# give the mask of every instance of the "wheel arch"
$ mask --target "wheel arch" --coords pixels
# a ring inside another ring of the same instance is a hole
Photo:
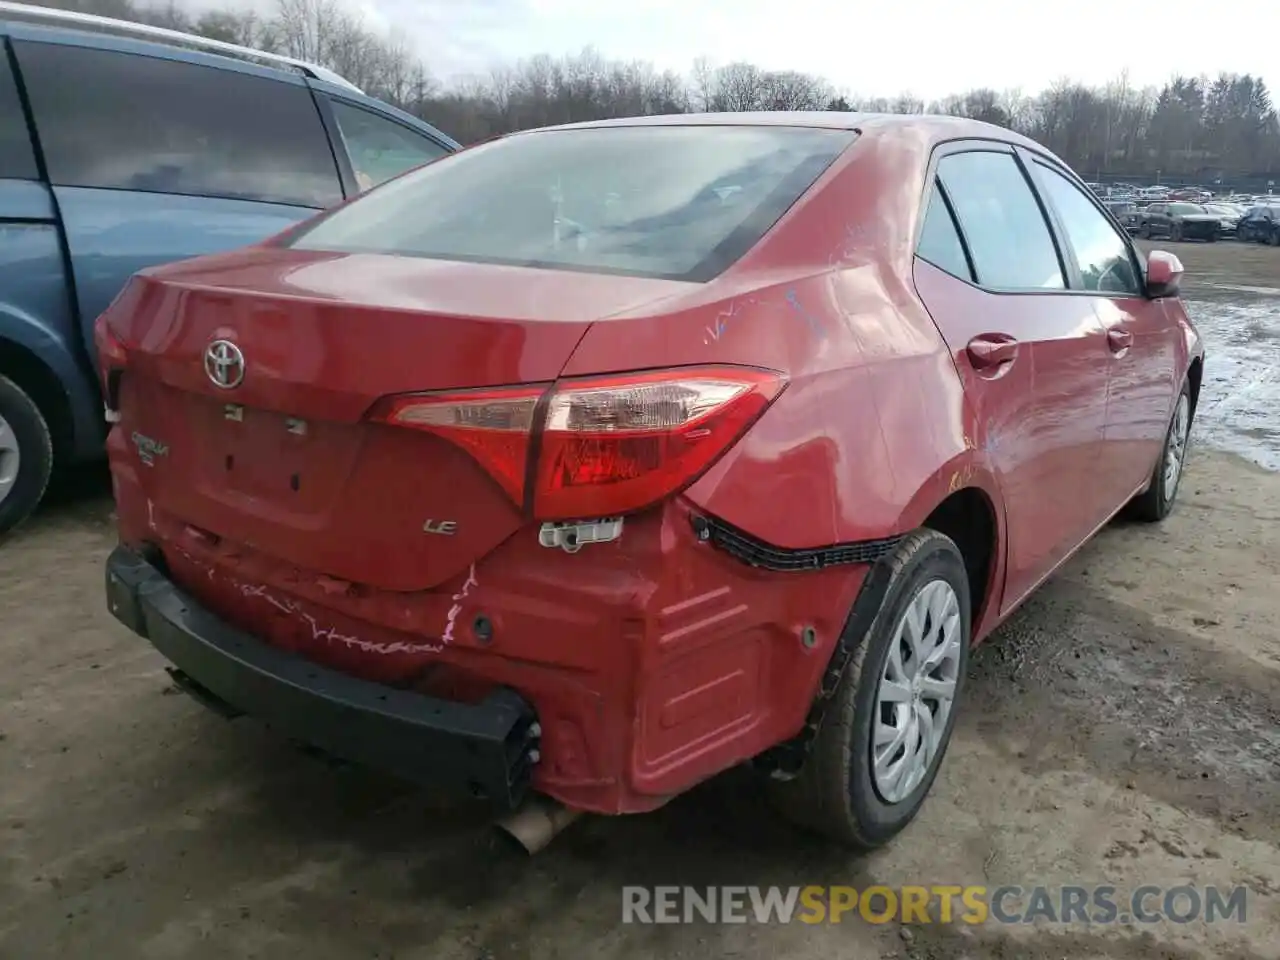
[[[11,380],[28,395],[40,410],[49,427],[54,448],[55,461],[63,459],[74,446],[75,426],[71,401],[59,376],[31,349],[13,340],[0,338],[0,374]]]
[[[979,641],[997,619],[1005,559],[1004,545],[1006,541],[1005,520],[998,482],[984,451],[970,451],[970,456],[958,458],[937,473],[921,489],[903,514],[898,529],[904,532],[922,527],[944,534],[955,542],[964,560],[969,581],[973,640]]]
[[[1191,412],[1193,417],[1197,408],[1203,376],[1203,356],[1195,356],[1188,367],[1187,380],[1189,388]]]

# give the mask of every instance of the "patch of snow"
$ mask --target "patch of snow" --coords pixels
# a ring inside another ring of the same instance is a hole
[[[1206,354],[1205,375],[1196,416],[1195,437],[1199,441],[1243,456],[1266,469],[1280,471],[1280,301],[1255,301],[1223,302],[1188,300],[1185,306],[1204,339]]]

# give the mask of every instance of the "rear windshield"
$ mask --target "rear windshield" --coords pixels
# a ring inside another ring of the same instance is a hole
[[[290,242],[298,249],[388,254],[697,281],[711,279],[748,251],[856,137],[853,131],[773,126],[641,126],[541,131],[494,141],[441,159],[378,188],[322,218]]]

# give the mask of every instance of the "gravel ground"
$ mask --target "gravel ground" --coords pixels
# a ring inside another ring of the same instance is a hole
[[[1210,343],[1204,414],[1178,511],[1160,528],[1115,524],[1088,546],[975,656],[952,751],[920,819],[889,848],[868,857],[849,856],[778,824],[748,777],[733,771],[646,817],[581,820],[537,858],[519,857],[497,842],[481,817],[364,772],[333,770],[276,741],[250,722],[223,722],[168,686],[160,657],[108,618],[101,599],[101,564],[114,538],[101,478],[87,478],[0,548],[0,617],[5,668],[0,674],[0,958],[382,958],[452,960],[703,958],[1119,958],[1125,960],[1280,957],[1280,492],[1280,477],[1261,468],[1278,456],[1276,316],[1280,250],[1222,244],[1177,247],[1188,267],[1187,295]],[[986,925],[728,925],[622,926],[620,888],[627,884],[951,884],[1242,885],[1249,891],[1247,922]]]

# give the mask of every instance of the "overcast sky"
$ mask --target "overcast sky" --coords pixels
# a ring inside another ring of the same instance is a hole
[[[1214,75],[1222,70],[1261,75],[1280,102],[1280,2],[1272,0],[1079,0],[1052,4],[1039,0],[770,0],[346,0],[352,9],[362,11],[370,27],[405,37],[441,80],[462,73],[485,73],[494,65],[539,53],[564,54],[591,44],[608,57],[646,60],[684,73],[699,55],[717,64],[744,59],[772,69],[795,69],[823,75],[838,87],[859,96],[889,96],[908,91],[926,100],[980,86],[1036,93],[1062,76],[1102,85],[1127,70],[1134,85],[1161,85],[1175,72]],[[244,6],[270,10],[275,0],[230,0]],[[189,6],[224,5],[216,0],[183,0]]]

